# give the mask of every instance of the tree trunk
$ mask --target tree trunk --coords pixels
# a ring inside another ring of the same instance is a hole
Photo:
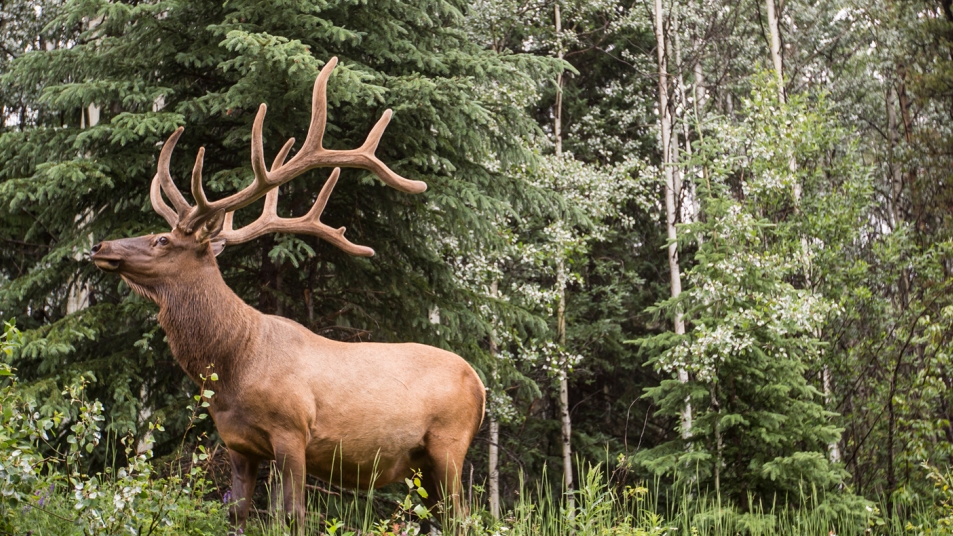
[[[659,73],[658,93],[662,152],[662,162],[665,179],[665,196],[667,223],[668,253],[671,293],[673,299],[681,294],[680,270],[678,265],[677,236],[675,224],[677,220],[676,189],[673,163],[671,157],[672,120],[668,100],[668,85],[666,47],[663,22],[663,9],[662,0],[655,0],[655,27]],[[681,417],[682,438],[688,439],[691,435],[692,412],[690,403],[687,399]],[[674,316],[674,330],[677,335],[684,335],[685,327],[681,311],[677,309]],[[688,373],[683,369],[679,369],[677,374],[679,382],[688,383]]]
[[[907,71],[904,65],[900,64],[897,66],[898,86],[898,102],[900,107],[901,115],[903,122],[905,140],[908,144],[912,142],[912,134],[913,124],[908,95],[906,89],[906,75]]]
[[[89,288],[82,282],[78,274],[70,288],[66,303],[66,313],[71,314],[86,308],[89,304]],[[80,110],[81,128],[94,127],[100,122],[100,109],[96,104],[91,104],[87,107]],[[83,261],[88,251],[94,244],[94,236],[88,235],[88,246],[83,250],[74,251],[74,260]],[[88,225],[92,219],[91,212],[87,210],[76,217],[76,224],[81,227]],[[87,123],[87,113],[89,119]]]
[[[276,295],[274,291],[277,274],[277,268],[272,261],[268,254],[274,246],[274,237],[270,234],[262,236],[258,243],[260,248],[261,260],[261,265],[258,276],[259,280],[259,284],[258,309],[265,314],[275,314],[277,307],[277,302]]]
[[[693,90],[693,97],[694,115],[696,135],[700,141],[703,139],[704,133],[702,128],[703,116],[704,111],[708,98],[707,92],[705,88],[705,78],[702,63],[700,40],[693,31],[692,40],[692,47],[695,53],[694,57],[693,72],[694,77]],[[694,205],[694,213],[696,217],[696,221],[701,218],[701,204],[693,182],[692,192],[691,192]],[[710,191],[710,186],[707,166],[703,165],[700,170],[702,177]],[[703,239],[699,234],[699,244]]]
[[[567,507],[570,512],[574,512],[574,489],[571,438],[571,423],[568,392],[568,371],[564,371],[559,383],[559,405],[561,420],[561,435],[564,478],[564,485],[567,496]],[[557,269],[557,285],[559,285],[559,300],[557,310],[557,330],[558,342],[561,349],[565,348],[566,342],[565,307],[566,281],[564,261],[560,257]]]
[[[499,422],[491,415],[489,419],[489,507],[491,515],[496,519],[500,519],[499,469],[498,464],[499,460],[498,456],[499,434]]]
[[[562,157],[562,128],[561,124],[562,108],[562,98],[563,72],[561,69],[557,75],[556,92],[556,98],[554,116],[554,133],[555,153],[557,157]],[[561,24],[561,14],[558,2],[555,6],[554,16],[557,41],[557,56],[559,60],[564,60],[564,52],[562,47],[561,38],[562,31]]]
[[[499,423],[495,416],[495,412],[490,412],[489,417],[489,451],[488,455],[489,473],[489,507],[491,515],[498,520],[500,516],[499,470]],[[495,337],[495,329],[492,329],[490,334],[489,349],[491,357],[491,362],[496,363],[496,357],[498,349]],[[496,299],[498,291],[498,281],[494,280],[491,284],[490,289],[490,296]]]
[[[714,423],[713,430],[716,447],[716,458],[714,464],[714,481],[716,497],[720,494],[720,473],[723,462],[723,444],[720,427],[720,405],[716,392],[717,384],[713,382],[710,386],[711,405],[715,412],[716,416]]]
[[[903,186],[903,179],[901,167],[897,161],[897,156],[899,140],[897,115],[895,106],[896,96],[896,89],[893,83],[888,83],[886,98],[887,132],[889,145],[888,157],[889,161],[889,181],[891,185],[890,204],[890,215],[892,220],[891,224],[895,229],[901,222],[900,206],[900,198]]]
[[[892,374],[889,387],[888,398],[888,429],[886,451],[887,473],[886,477],[887,483],[887,517],[892,520],[894,516],[895,512],[894,492],[897,486],[894,459],[895,454],[894,450],[896,423],[896,412],[894,404],[894,398],[896,390],[898,377],[901,366],[903,355],[903,349],[897,357],[897,362]]]
[[[779,98],[781,103],[785,103],[783,73],[783,64],[781,52],[781,43],[778,16],[775,6],[774,0],[766,0],[767,11],[770,33],[770,50],[775,72],[777,77]]]
[[[825,399],[825,403],[829,408],[834,406],[833,395],[832,397],[831,374],[828,365],[824,363],[822,370],[822,376],[823,392]],[[828,444],[829,458],[832,463],[837,463],[841,461],[841,455],[839,439],[837,439]]]
[[[693,35],[693,41],[692,39],[693,48],[696,52],[695,59],[693,66],[694,78],[694,83],[693,87],[696,122],[700,125],[704,108],[708,98],[707,92],[705,88],[705,82],[704,73],[701,61],[701,56],[698,52],[700,49],[700,40]]]
[[[674,56],[677,73],[677,89],[680,106],[683,115],[681,121],[684,151],[688,161],[692,159],[692,153],[690,123],[688,119],[690,107],[688,102],[684,79],[683,58],[681,48],[681,42],[679,30],[679,19],[676,13],[673,18]],[[679,201],[683,222],[691,222],[698,221],[700,209],[697,199],[695,181],[690,173],[687,183],[684,179],[684,175],[679,166],[678,171],[677,190],[681,195]],[[673,152],[678,150],[678,139],[673,139]],[[673,160],[678,160],[677,154],[673,154]],[[688,169],[693,172],[698,170],[693,167]],[[696,70],[700,70],[700,65],[696,63]]]
[[[564,484],[567,500],[567,507],[570,512],[574,511],[574,487],[572,467],[571,434],[571,423],[568,398],[568,371],[560,378],[559,389],[560,394],[559,403],[561,422],[561,435],[564,478]],[[561,349],[565,347],[565,292],[566,282],[564,260],[560,257],[557,268],[557,283],[559,290],[557,317],[558,342]],[[561,125],[563,72],[559,72],[557,79],[554,130],[556,158],[562,158],[562,129]],[[555,25],[557,40],[557,57],[561,60],[565,57],[561,41],[562,31],[560,5],[556,3],[554,10]]]

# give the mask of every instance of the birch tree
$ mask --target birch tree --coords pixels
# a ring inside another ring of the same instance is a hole
[[[667,237],[669,242],[668,251],[671,297],[676,300],[681,293],[682,287],[678,256],[678,249],[676,223],[678,219],[676,200],[680,194],[677,190],[673,156],[672,133],[672,118],[669,103],[669,88],[666,31],[662,0],[654,0],[654,23],[657,52],[658,80],[658,102],[659,124],[662,160],[662,170],[665,180],[664,190]],[[681,432],[684,438],[691,437],[692,419],[691,403],[686,400],[681,417]],[[678,336],[685,335],[685,326],[681,311],[675,308],[673,320],[674,333]],[[678,368],[677,373],[679,381],[685,384],[688,380],[688,371]]]
[[[561,443],[563,467],[563,483],[567,496],[567,507],[570,512],[575,511],[571,433],[571,420],[569,408],[568,378],[564,373],[559,380],[559,408],[561,427]],[[565,304],[566,298],[566,278],[564,257],[560,255],[556,261],[556,283],[558,298],[556,318],[557,328],[557,342],[561,348],[566,346]],[[557,159],[562,159],[562,102],[563,80],[564,73],[560,70],[556,82],[556,98],[554,114],[554,135],[555,155]],[[562,42],[562,25],[560,3],[554,4],[554,19],[556,38],[556,47],[557,59],[562,61],[564,57],[564,50]]]

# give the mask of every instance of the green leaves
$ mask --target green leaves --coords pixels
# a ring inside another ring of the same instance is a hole
[[[836,160],[811,161],[839,146],[844,135],[827,117],[823,101],[791,96],[786,104],[778,102],[770,77],[758,77],[740,123],[721,118],[722,126],[706,139],[690,165],[704,169],[703,179],[697,182],[703,219],[683,226],[680,247],[695,246],[694,259],[685,272],[686,288],[678,299],[663,300],[658,309],[672,314],[677,308],[685,312],[686,336],[650,336],[641,341],[649,348],[663,350],[651,360],[654,366],[671,374],[678,369],[691,372],[687,386],[671,380],[648,392],[665,414],[678,415],[688,399],[694,412],[690,436],[636,456],[646,466],[679,473],[679,467],[703,467],[706,480],[720,474],[721,493],[743,501],[733,493],[750,485],[794,491],[805,479],[824,489],[841,483],[846,474],[827,458],[827,447],[839,434],[808,371],[819,369],[825,344],[821,334],[845,312],[840,305],[844,288],[818,276],[850,264],[841,256],[827,256],[827,250],[848,251],[854,246],[870,191],[862,165],[850,151]],[[692,453],[708,455],[687,465],[691,452],[679,453],[690,441]],[[678,463],[658,464],[653,458],[674,456]],[[820,212],[837,215],[823,220],[814,216]]]

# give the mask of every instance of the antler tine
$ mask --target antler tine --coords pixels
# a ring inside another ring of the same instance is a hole
[[[320,71],[318,76],[315,81],[312,94],[312,115],[307,136],[302,148],[302,152],[314,151],[321,151],[323,148],[323,137],[326,128],[327,112],[327,97],[326,92],[328,81],[332,72],[338,63],[337,57],[332,57]]]
[[[341,151],[341,153],[354,153],[355,158],[360,164],[356,163],[350,167],[360,167],[372,171],[386,184],[400,191],[413,194],[425,192],[428,185],[421,181],[409,180],[402,177],[394,172],[376,157],[375,153],[381,138],[392,116],[392,109],[386,109],[360,148],[352,151]]]
[[[256,187],[264,186],[267,181],[268,175],[268,171],[265,165],[262,135],[263,122],[267,111],[267,105],[262,103],[259,108],[252,126],[251,147],[251,161],[255,179],[252,185],[235,195],[229,197],[238,197]]]
[[[340,173],[340,168],[335,168],[322,188],[313,206],[304,217],[305,218],[315,222],[319,222],[320,217],[326,207],[329,198],[338,180]],[[339,230],[342,236],[346,228],[342,227]]]
[[[233,229],[234,217],[234,212],[226,212],[222,230],[218,236],[226,240],[226,245],[243,243],[254,239],[270,232],[269,225],[274,221],[278,219],[277,212],[277,204],[278,188],[274,188],[265,194],[265,204],[261,215],[254,222],[239,229]]]
[[[427,187],[425,182],[405,179],[388,168],[375,154],[385,129],[392,116],[392,111],[387,109],[371,130],[363,144],[358,149],[344,150],[330,150],[322,147],[327,118],[327,83],[338,61],[336,57],[330,59],[321,70],[315,81],[312,97],[312,114],[307,136],[300,150],[286,163],[286,159],[294,142],[294,138],[288,140],[276,157],[270,170],[265,166],[262,133],[267,106],[261,103],[253,123],[251,142],[251,156],[254,179],[245,189],[225,198],[210,202],[206,199],[201,183],[202,151],[197,159],[193,174],[193,192],[198,206],[190,210],[183,200],[185,215],[175,199],[176,207],[179,211],[179,224],[187,229],[199,218],[210,211],[223,210],[226,214],[224,233],[230,243],[242,242],[272,231],[297,232],[319,236],[351,254],[368,256],[374,254],[370,248],[355,245],[343,238],[344,228],[335,230],[319,222],[319,217],[339,175],[339,167],[361,168],[372,172],[388,185],[406,193],[422,193]],[[271,196],[266,199],[266,206],[276,203],[275,190],[283,184],[308,171],[320,167],[338,167],[325,185],[312,211],[300,218],[282,219],[265,211],[253,224],[239,230],[232,229],[234,211],[245,207],[263,196]]]
[[[295,141],[294,137],[288,139],[285,144],[276,156],[275,160],[273,162],[272,167],[272,171],[276,171],[283,165],[288,154]]]
[[[272,165],[272,169],[275,170],[279,168],[283,165],[287,155],[294,143],[295,138],[290,138],[279,152]],[[278,190],[275,188],[267,193],[265,199],[265,211],[270,206],[274,205],[276,213],[277,207],[277,198]],[[223,232],[229,233],[233,232],[234,211],[230,211],[225,214],[225,218],[223,224]]]
[[[312,118],[307,137],[301,149],[281,171],[273,170],[268,174],[267,181],[272,184],[282,184],[307,171],[319,167],[344,167],[361,168],[371,171],[389,186],[407,193],[420,193],[426,190],[427,186],[424,182],[405,179],[388,168],[374,154],[385,129],[392,115],[392,110],[386,110],[369,134],[364,144],[359,149],[345,150],[330,150],[323,148],[323,135],[326,127],[327,107],[326,88],[332,71],[337,64],[337,58],[333,57],[321,70],[315,82],[312,98]]]
[[[245,242],[271,232],[281,232],[313,235],[325,240],[348,254],[369,257],[375,255],[372,248],[353,244],[344,237],[345,227],[335,229],[319,221],[331,193],[339,178],[340,168],[335,168],[321,190],[316,201],[307,214],[297,218],[281,218],[277,216],[277,202],[278,188],[276,187],[266,194],[265,205],[261,216],[254,222],[238,230],[232,229],[233,213],[227,213],[223,231],[218,235],[226,240],[226,244],[235,244]]]
[[[196,202],[195,211],[201,213],[208,211],[209,205],[202,183],[202,172],[204,160],[205,148],[201,147],[197,154],[195,163],[193,168],[191,186],[192,195]]]
[[[166,204],[162,198],[160,178],[156,176],[151,183],[150,192],[150,198],[153,209],[167,221],[171,228],[175,228],[178,221],[178,216],[174,210]]]
[[[264,163],[264,154],[262,144],[262,128],[267,106],[263,103],[260,107],[252,126],[251,156],[254,179],[252,184],[235,194],[213,202],[208,201],[203,189],[201,176],[204,154],[204,148],[200,149],[193,171],[192,182],[192,192],[197,204],[195,208],[188,211],[186,217],[180,217],[179,223],[184,225],[188,230],[195,221],[204,214],[218,210],[226,211],[226,224],[231,223],[233,212],[246,206],[265,195],[279,184],[269,183],[267,169]],[[273,166],[281,167],[294,142],[294,138],[290,138],[285,144],[275,159]]]
[[[153,180],[153,184],[150,189],[150,196],[154,210],[164,217],[173,228],[192,208],[175,185],[170,173],[170,167],[171,155],[176,144],[184,130],[184,127],[178,127],[170,136],[161,149],[156,174]],[[173,210],[166,205],[161,196],[163,191],[175,207],[176,216],[172,217],[169,213]]]

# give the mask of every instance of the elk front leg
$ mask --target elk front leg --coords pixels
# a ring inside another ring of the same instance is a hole
[[[234,502],[229,507],[229,518],[232,526],[244,530],[256,483],[259,464],[259,460],[245,456],[233,450],[229,450],[232,474],[232,497]]]
[[[282,510],[291,525],[293,534],[303,535],[305,527],[305,489],[306,471],[305,450],[303,442],[294,442],[275,444],[275,457],[277,468],[281,477],[282,493]]]

